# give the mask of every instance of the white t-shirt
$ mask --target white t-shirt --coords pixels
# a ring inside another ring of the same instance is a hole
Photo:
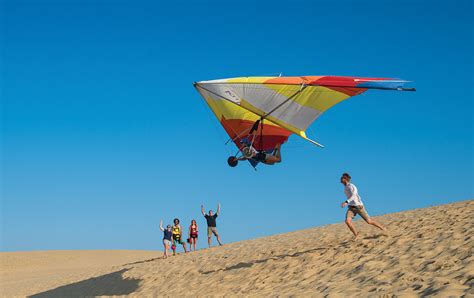
[[[356,186],[351,183],[348,183],[348,184],[344,186],[344,191],[346,195],[349,207],[350,206],[363,206],[363,204],[359,195],[358,196],[358,191],[356,187]]]

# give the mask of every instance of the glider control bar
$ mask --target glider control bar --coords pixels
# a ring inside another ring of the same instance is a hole
[[[238,138],[245,134],[248,130],[250,135],[251,134],[258,129],[259,125],[262,124],[262,129],[260,133],[262,139],[263,124],[263,120],[269,116],[288,102],[294,98],[304,90],[308,86],[313,86],[311,85],[301,84],[300,89],[281,103],[279,104],[263,116],[249,110],[248,111],[260,117],[260,119],[255,122],[249,132],[249,127],[240,132],[237,136],[226,141],[225,144],[228,144],[228,142],[233,141]],[[208,89],[203,87],[200,83],[195,82],[193,84],[195,88],[200,88],[218,97],[231,102],[234,103],[234,101]],[[308,141],[319,147],[323,148],[324,146],[304,136],[299,135]]]

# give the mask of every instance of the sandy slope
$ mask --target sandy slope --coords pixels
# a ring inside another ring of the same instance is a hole
[[[61,251],[14,252],[0,253],[0,296],[28,295],[40,292],[45,290],[80,281],[91,276],[99,276],[115,270],[122,265],[127,263],[154,258],[158,255],[156,251],[132,251],[128,250],[100,251]]]
[[[163,295],[251,295],[256,296],[276,294],[284,295],[375,296],[391,294],[403,296],[418,295],[432,295],[441,297],[466,295],[474,298],[474,238],[474,200],[392,214],[375,218],[390,228],[390,236],[383,236],[374,228],[357,221],[356,225],[363,234],[359,242],[353,242],[347,228],[342,224],[332,225],[247,241],[230,244],[224,246],[181,255],[164,260],[157,258],[160,253],[130,251],[90,252],[64,251],[56,252],[4,253],[0,254],[2,276],[1,281],[2,296],[36,294],[40,297],[58,297],[130,294],[140,296]]]

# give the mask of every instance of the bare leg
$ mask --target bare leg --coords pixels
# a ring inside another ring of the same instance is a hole
[[[187,250],[186,243],[183,243],[184,252],[187,253]]]
[[[276,149],[275,156],[277,159],[276,163],[277,162],[281,162],[281,144],[277,144],[275,148]]]
[[[196,246],[197,238],[194,238],[193,241],[193,246],[195,252],[196,250]]]
[[[358,234],[356,230],[355,229],[354,225],[352,223],[352,218],[348,217],[347,217],[345,222],[348,227],[354,235],[354,240],[357,240],[358,238]]]
[[[208,246],[210,249],[211,245],[211,236],[208,236]]]
[[[265,159],[264,163],[267,165],[272,165],[277,162],[277,160],[275,156],[269,156]]]
[[[215,235],[218,242],[221,247],[222,245],[222,244],[220,240],[220,236],[217,234]]]
[[[376,227],[383,231],[385,231],[385,228],[380,224],[376,222],[369,217],[369,218],[366,219],[364,218],[367,223]]]
[[[280,150],[281,144],[277,144],[275,147],[275,149],[272,155],[267,155],[265,162],[267,164],[272,165],[275,163],[277,163],[281,162],[281,154]]]

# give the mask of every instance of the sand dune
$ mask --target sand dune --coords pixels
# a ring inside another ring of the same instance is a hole
[[[230,244],[224,246],[176,256],[165,260],[159,259],[162,252],[117,251],[62,251],[11,253],[1,253],[1,296],[32,295],[39,297],[60,297],[114,295],[159,296],[260,295],[372,296],[390,295],[405,296],[474,296],[474,238],[474,200],[380,216],[376,219],[390,228],[389,235],[381,235],[377,229],[356,220],[356,225],[362,233],[361,240],[353,242],[347,228],[342,224],[337,224]]]

